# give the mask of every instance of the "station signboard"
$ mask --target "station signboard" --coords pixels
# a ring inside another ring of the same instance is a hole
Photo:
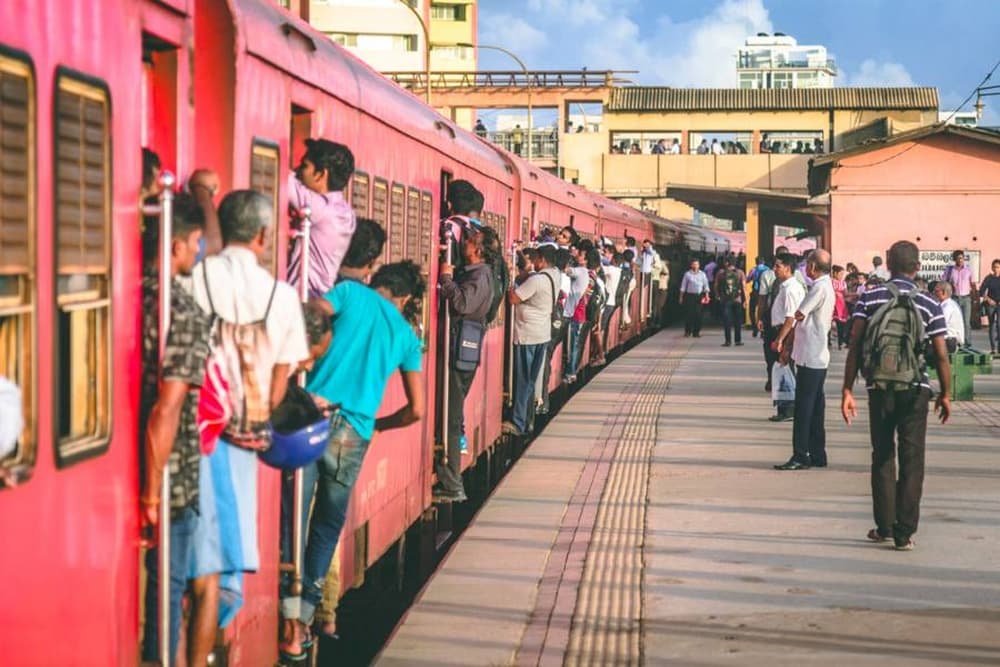
[[[918,276],[930,282],[940,280],[948,266],[952,264],[952,255],[954,249],[947,250],[920,250],[920,263],[921,267]],[[975,250],[964,250],[968,265],[972,268],[973,280],[978,284],[981,277],[980,271],[981,251]]]

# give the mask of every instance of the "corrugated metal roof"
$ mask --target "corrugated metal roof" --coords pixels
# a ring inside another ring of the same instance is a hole
[[[611,112],[720,111],[847,109],[938,109],[938,89],[931,87],[880,88],[772,89],[733,89],[649,87],[621,87],[612,89],[607,111]]]

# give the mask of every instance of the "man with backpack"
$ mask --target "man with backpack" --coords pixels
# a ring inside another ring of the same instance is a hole
[[[795,411],[793,429],[793,456],[785,463],[774,466],[776,470],[791,471],[827,466],[825,423],[825,402],[824,385],[830,360],[829,337],[835,303],[835,296],[830,275],[832,266],[830,252],[818,248],[809,255],[806,267],[807,276],[812,280],[812,285],[794,315],[795,329],[792,358],[796,365]],[[787,319],[775,343],[775,350],[781,354],[785,340],[792,330],[791,324]]]
[[[732,345],[735,337],[735,346],[742,346],[742,329],[745,309],[744,304],[745,297],[743,288],[745,281],[742,271],[735,268],[731,257],[727,256],[723,261],[723,268],[715,275],[715,292],[720,306],[724,328],[724,346],[728,347]]]
[[[842,416],[849,425],[858,414],[852,387],[859,370],[865,379],[869,397],[869,425],[872,447],[871,485],[875,525],[866,536],[872,542],[885,542],[891,537],[897,550],[909,550],[915,546],[911,536],[917,531],[924,473],[925,442],[931,391],[925,363],[933,356],[940,387],[934,407],[943,424],[950,418],[950,368],[945,341],[947,329],[940,306],[930,295],[920,292],[913,283],[920,267],[918,247],[910,241],[897,241],[889,250],[887,258],[892,277],[888,282],[868,290],[862,295],[854,315],[842,393]],[[898,481],[896,466],[896,441],[898,445]]]
[[[483,233],[476,231],[466,231],[462,243],[463,269],[456,273],[453,265],[441,264],[439,281],[441,298],[448,304],[450,315],[450,333],[453,344],[449,352],[448,415],[446,451],[437,454],[435,464],[438,486],[434,488],[435,500],[449,502],[462,502],[466,500],[461,474],[462,441],[466,438],[463,429],[464,402],[476,374],[489,311],[493,298],[493,283],[492,266],[486,255]]]
[[[548,246],[537,249],[533,262],[536,272],[529,275],[524,281],[509,292],[509,300],[513,307],[514,377],[513,407],[510,420],[503,423],[503,432],[517,437],[526,434],[530,415],[529,410],[535,395],[535,384],[545,358],[545,350],[552,336],[553,320],[553,305],[557,297],[554,287],[557,277],[554,271],[549,270],[554,262],[554,250]]]
[[[232,602],[222,610],[221,625],[226,625],[239,608],[241,573],[259,569],[257,529],[257,451],[268,444],[270,412],[284,397],[291,371],[309,356],[302,309],[297,293],[289,284],[277,280],[259,263],[266,253],[275,223],[271,199],[250,189],[230,192],[221,202],[218,213],[224,247],[219,254],[207,257],[191,271],[191,292],[198,305],[213,318],[210,355],[198,407],[203,452],[200,467],[198,528],[195,537],[192,577],[225,575],[221,585],[230,593],[221,597]],[[208,412],[209,403],[224,409]],[[217,604],[205,613],[219,613]]]
[[[747,277],[747,282],[751,283],[751,290],[749,300],[749,310],[751,319],[754,325],[751,329],[753,337],[757,337],[759,332],[757,324],[758,305],[760,299],[761,281],[762,277],[766,275],[770,268],[763,257],[759,255],[756,259],[756,264]]]

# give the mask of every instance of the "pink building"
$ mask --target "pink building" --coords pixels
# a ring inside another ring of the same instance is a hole
[[[972,267],[980,277],[989,272],[991,260],[1000,256],[1000,132],[937,124],[813,159],[809,171],[809,188],[815,204],[829,198],[829,224],[824,226],[823,245],[831,251],[836,264],[854,261],[862,270],[870,270],[872,256],[883,256],[894,241],[913,240],[921,250],[923,275],[936,278],[950,261],[950,252],[960,248],[969,254]]]

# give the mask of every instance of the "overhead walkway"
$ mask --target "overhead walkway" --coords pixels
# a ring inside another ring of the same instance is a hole
[[[376,662],[388,666],[485,665],[994,665],[1000,658],[1000,574],[995,561],[1000,536],[1000,384],[994,375],[977,380],[978,401],[958,405],[951,425],[930,427],[922,521],[914,552],[899,552],[863,539],[872,524],[868,475],[870,457],[865,413],[848,429],[839,418],[839,389],[844,354],[836,352],[827,387],[828,469],[780,473],[770,467],[790,456],[790,424],[770,424],[760,343],[752,338],[741,348],[719,348],[721,334],[686,340],[671,330],[651,338],[614,362],[568,403],[508,475],[436,573]]]

